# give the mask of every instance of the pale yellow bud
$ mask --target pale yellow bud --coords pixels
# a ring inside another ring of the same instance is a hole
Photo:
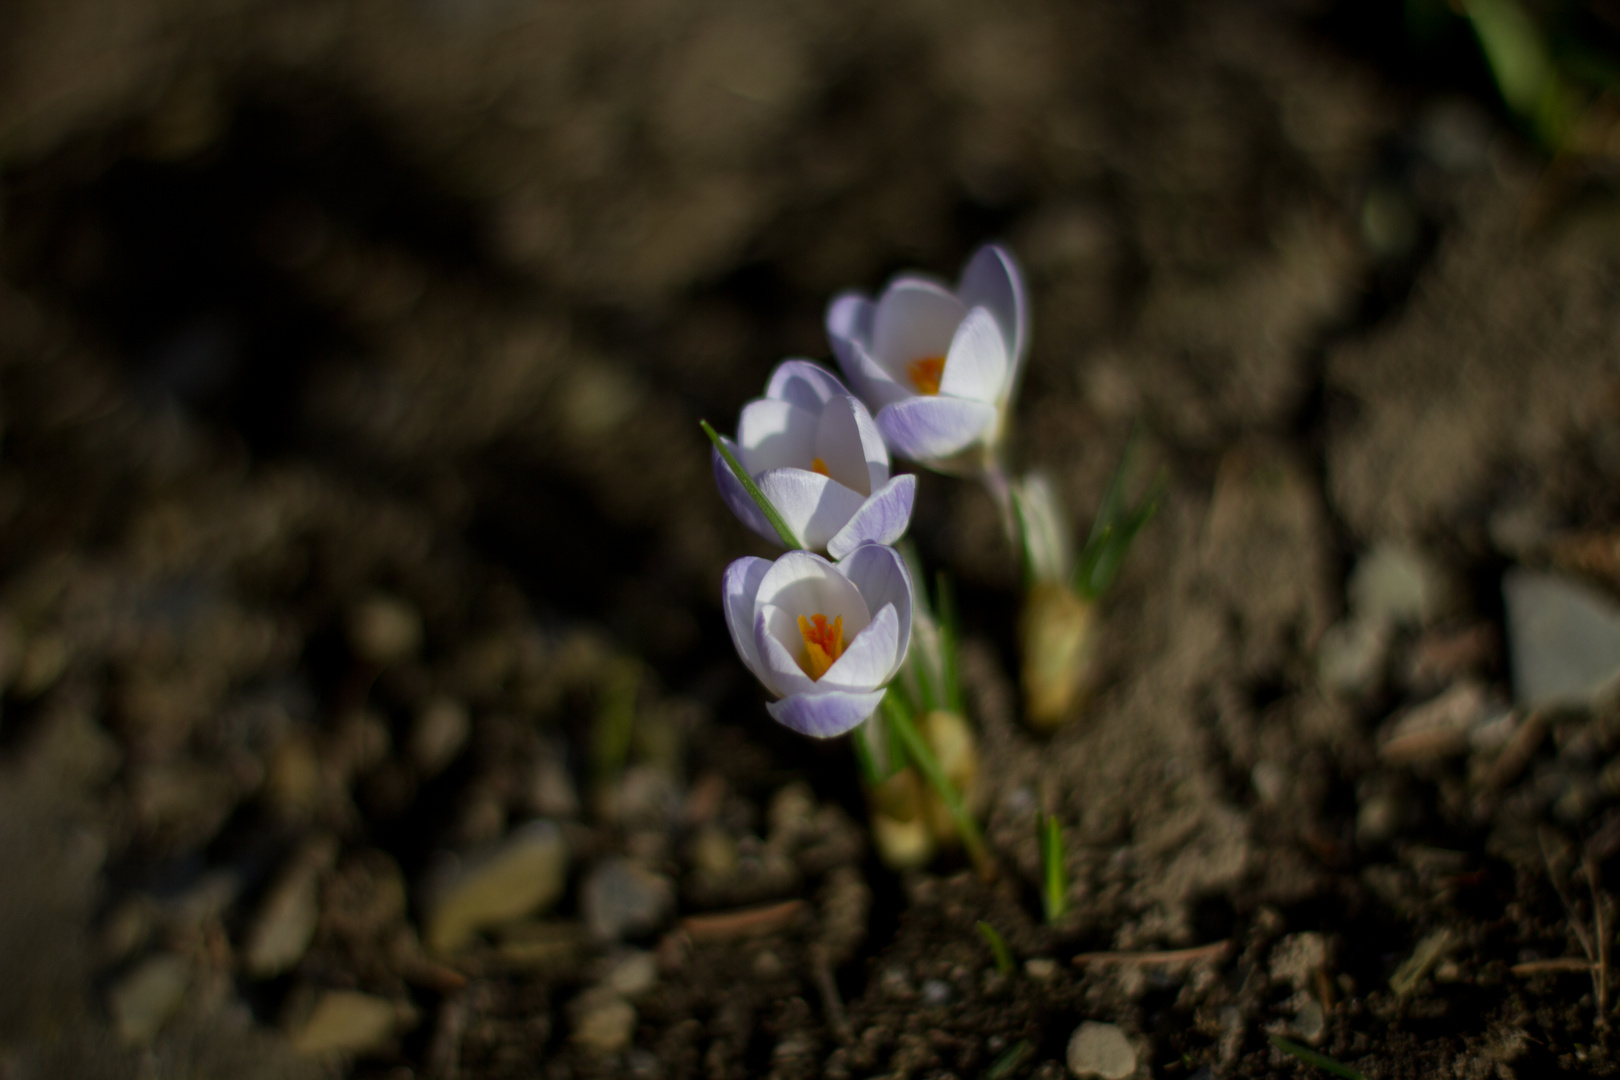
[[[979,759],[975,734],[963,717],[955,712],[936,710],[922,717],[918,724],[919,733],[928,744],[946,777],[961,797],[969,813],[977,817],[982,810],[987,794],[979,780]],[[943,844],[952,845],[960,841],[958,831],[944,803],[933,790],[925,791],[925,808],[929,827],[936,840]]]
[[[895,870],[915,869],[927,864],[935,852],[935,843],[924,808],[925,794],[923,782],[914,769],[906,767],[868,791],[872,838],[879,856],[886,865]]]
[[[1050,730],[1060,725],[1090,690],[1094,652],[1095,606],[1058,582],[1038,582],[1026,592],[1020,623],[1022,654],[1022,680],[1028,722],[1037,729]]]

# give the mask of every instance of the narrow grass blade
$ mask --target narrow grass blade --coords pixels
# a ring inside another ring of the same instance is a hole
[[[1055,817],[1042,814],[1038,819],[1039,842],[1042,862],[1043,904],[1048,923],[1055,922],[1067,909],[1067,884],[1062,827]]]
[[[997,868],[976,823],[955,787],[946,776],[931,749],[918,731],[910,715],[894,694],[889,694],[883,700],[884,710],[892,730],[903,745],[907,755],[917,766],[925,780],[940,798],[957,829],[966,850],[982,880],[989,881],[997,877]]]
[[[1365,1080],[1362,1074],[1330,1057],[1281,1036],[1273,1034],[1269,1036],[1270,1043],[1278,1049],[1304,1062],[1347,1080]]]
[[[699,420],[700,426],[715,448],[744,489],[754,501],[788,549],[801,549],[805,546],[796,536],[785,520],[726,446],[716,431],[705,420]]]
[[[1011,952],[1004,939],[988,921],[979,920],[976,925],[979,932],[993,953],[997,971],[1004,975],[1013,973],[1014,961]]]

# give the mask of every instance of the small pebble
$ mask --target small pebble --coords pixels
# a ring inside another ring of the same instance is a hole
[[[925,1003],[932,1005],[941,1005],[948,1004],[952,999],[953,995],[950,985],[943,980],[935,979],[929,979],[924,981],[921,987],[921,995]]]
[[[191,968],[184,956],[163,954],[148,958],[119,980],[109,994],[109,1005],[119,1036],[129,1045],[142,1045],[149,1043],[180,1005],[191,982]]]
[[[620,995],[632,999],[652,989],[658,982],[658,967],[652,952],[634,950],[623,955],[614,963],[605,980],[605,985]]]
[[[440,697],[429,701],[416,718],[410,735],[408,747],[411,758],[422,774],[427,777],[435,776],[454,760],[466,744],[471,726],[467,708],[455,699]]]
[[[1323,1007],[1312,997],[1305,1001],[1298,1009],[1292,1026],[1295,1033],[1307,1042],[1314,1045],[1320,1042],[1325,1032],[1326,1020]]]
[[[404,600],[383,594],[374,594],[354,606],[349,612],[347,626],[349,640],[356,653],[363,659],[380,666],[407,659],[415,655],[421,645],[423,634],[422,620],[416,610]]]
[[[249,974],[259,978],[271,977],[289,970],[302,958],[314,935],[319,914],[318,893],[319,875],[331,865],[337,854],[336,841],[325,839],[315,842],[296,854],[263,901],[249,929],[243,955],[243,964]]]
[[[599,940],[610,941],[646,934],[659,929],[674,907],[674,889],[668,879],[624,858],[612,857],[598,862],[586,877],[580,893],[581,912],[592,932]]]
[[[384,998],[348,990],[330,990],[322,993],[303,1022],[288,1033],[295,1051],[310,1056],[338,1053],[362,1054],[383,1047],[402,1029],[414,1023],[414,1010]]]
[[[477,931],[526,916],[548,907],[561,896],[567,881],[568,854],[560,831],[549,821],[536,821],[519,829],[491,850],[472,858],[431,886],[425,938],[428,947],[438,953],[451,953],[468,943]]]
[[[569,1008],[572,1021],[573,1040],[584,1049],[601,1054],[613,1053],[623,1049],[632,1040],[638,1015],[633,1005],[609,988],[599,986],[588,989],[574,999]]]
[[[1086,1021],[1075,1030],[1068,1044],[1067,1061],[1071,1073],[1076,1077],[1100,1077],[1106,1080],[1120,1080],[1136,1072],[1137,1059],[1136,1052],[1123,1032],[1116,1025]]]
[[[1025,960],[1024,968],[1027,975],[1033,979],[1044,982],[1054,977],[1057,972],[1057,964],[1054,959],[1042,957],[1038,957]]]
[[[1576,579],[1553,573],[1516,569],[1505,574],[1502,587],[1507,611],[1508,637],[1515,701],[1529,709],[1563,704],[1584,705],[1613,687],[1620,676],[1620,608]]]

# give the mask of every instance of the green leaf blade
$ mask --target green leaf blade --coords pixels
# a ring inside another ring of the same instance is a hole
[[[800,541],[786,521],[727,447],[717,432],[704,420],[699,420],[700,426],[735,477],[758,507],[786,547],[790,549],[804,549],[805,545]]]

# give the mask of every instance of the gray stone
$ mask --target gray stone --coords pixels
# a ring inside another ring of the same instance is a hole
[[[118,981],[109,993],[109,1005],[118,1034],[127,1043],[138,1045],[149,1043],[180,1005],[191,982],[191,967],[184,957],[172,954],[162,954],[146,959]]]
[[[1507,610],[1508,639],[1516,703],[1529,708],[1590,703],[1612,688],[1620,676],[1620,607],[1578,581],[1559,574],[1515,568],[1505,575],[1502,586]]]
[[[1325,1032],[1326,1018],[1322,1006],[1313,998],[1308,998],[1298,1007],[1292,1027],[1295,1033],[1309,1043],[1316,1044],[1320,1042]]]
[[[1072,1074],[1077,1077],[1100,1077],[1106,1080],[1120,1080],[1136,1072],[1137,1059],[1136,1052],[1123,1032],[1115,1025],[1085,1021],[1077,1028],[1071,1037],[1067,1051],[1067,1063]]]
[[[522,827],[490,849],[444,871],[430,887],[425,941],[429,948],[441,954],[454,952],[467,944],[478,931],[533,914],[553,904],[563,892],[567,881],[568,855],[562,834],[553,823],[541,820]]]
[[[615,992],[627,998],[633,999],[652,989],[658,982],[658,969],[655,957],[652,953],[640,950],[631,950],[613,959],[604,981],[605,985]]]
[[[1328,690],[1344,694],[1365,694],[1377,689],[1382,676],[1390,635],[1387,627],[1362,618],[1350,618],[1336,623],[1323,634],[1317,645],[1317,666],[1319,679]]]
[[[651,933],[661,926],[673,908],[675,890],[668,879],[624,858],[612,857],[598,862],[589,873],[581,889],[581,912],[587,924],[599,939],[609,941]]]

